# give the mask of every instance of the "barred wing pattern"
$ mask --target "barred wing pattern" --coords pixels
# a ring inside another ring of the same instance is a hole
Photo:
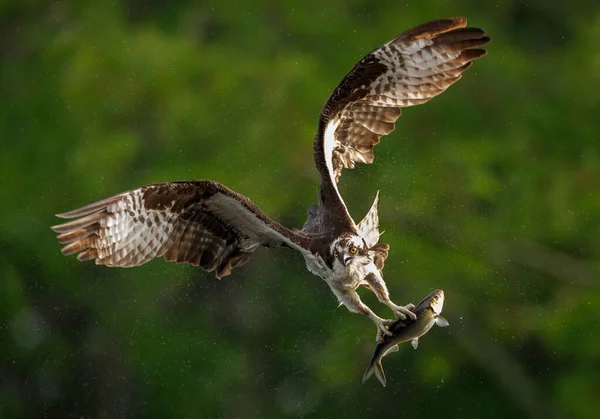
[[[51,228],[59,233],[58,240],[66,245],[61,252],[67,256],[78,252],[78,260],[95,259],[96,264],[110,266],[129,267],[141,265],[156,257],[164,256],[167,261],[183,262],[202,267],[208,271],[215,271],[217,277],[228,275],[232,269],[246,263],[254,250],[261,245],[273,247],[282,245],[303,250],[299,244],[302,239],[286,228],[270,219],[254,204],[247,198],[216,182],[208,181],[190,181],[155,184],[126,192],[57,216],[73,220]]]
[[[401,108],[424,103],[441,93],[461,78],[461,73],[471,66],[473,60],[485,55],[486,51],[477,47],[487,44],[489,39],[480,28],[465,28],[467,21],[462,17],[429,22],[402,33],[358,62],[337,87],[323,108],[318,135],[315,141],[315,161],[322,175],[337,183],[343,168],[353,168],[356,162],[372,163],[374,159],[373,149],[383,135],[387,135],[395,129],[395,122],[401,114]]]
[[[61,250],[65,255],[78,254],[78,260],[95,260],[96,264],[127,267],[140,265],[161,256],[167,260],[193,264],[215,272],[217,277],[228,275],[232,269],[245,263],[259,246],[287,246],[303,253],[310,271],[322,275],[331,242],[345,232],[359,232],[376,254],[373,258],[381,270],[389,247],[379,242],[377,199],[363,221],[355,225],[336,186],[343,168],[353,168],[356,162],[370,163],[374,160],[373,149],[382,136],[393,131],[402,108],[426,102],[456,82],[475,59],[485,54],[485,50],[478,48],[490,42],[481,29],[466,28],[466,18],[454,18],[425,23],[399,35],[358,62],[337,87],[322,109],[314,145],[315,163],[321,175],[321,192],[318,205],[312,207],[302,232],[289,230],[269,218],[247,198],[216,182],[208,181],[175,182],[155,184],[126,192],[57,216],[72,220],[52,228],[59,233],[58,240],[66,246]]]

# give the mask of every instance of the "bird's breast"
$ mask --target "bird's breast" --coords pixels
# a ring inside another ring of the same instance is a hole
[[[356,289],[365,282],[364,279],[367,273],[359,266],[351,265],[346,266],[334,266],[332,273],[332,281],[338,285],[345,288],[347,287]]]

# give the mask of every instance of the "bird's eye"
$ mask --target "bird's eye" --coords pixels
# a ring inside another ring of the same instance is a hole
[[[357,249],[356,247],[352,247],[350,250],[351,255],[352,254],[356,254],[357,253]]]
[[[334,257],[338,257],[339,256],[339,252],[336,250],[335,249],[333,253]]]

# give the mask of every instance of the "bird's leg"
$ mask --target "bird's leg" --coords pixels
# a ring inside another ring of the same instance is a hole
[[[332,287],[332,290],[337,297],[339,301],[347,307],[349,311],[356,313],[362,313],[371,319],[375,324],[377,328],[377,334],[376,338],[379,342],[383,341],[383,335],[392,335],[388,328],[393,322],[393,320],[389,320],[383,319],[378,316],[366,305],[361,301],[359,296],[355,289],[349,288],[339,289]]]
[[[408,304],[405,306],[399,306],[392,302],[389,297],[389,292],[383,279],[379,271],[375,270],[365,278],[370,288],[374,293],[380,302],[381,302],[388,306],[393,312],[397,319],[406,320],[407,317],[412,320],[416,320],[416,315],[411,310],[415,308],[414,304]]]

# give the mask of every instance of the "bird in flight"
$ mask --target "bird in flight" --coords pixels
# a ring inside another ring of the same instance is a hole
[[[351,311],[368,316],[376,324],[379,340],[390,334],[388,327],[393,321],[381,318],[362,302],[356,290],[363,285],[375,293],[377,299],[391,309],[396,318],[414,317],[413,305],[401,306],[391,301],[382,273],[390,246],[379,242],[378,193],[367,215],[358,223],[351,217],[337,187],[343,168],[354,168],[356,162],[373,163],[373,150],[383,136],[392,132],[403,108],[424,103],[441,93],[458,80],[473,61],[487,53],[480,47],[490,42],[482,29],[466,27],[466,18],[459,17],[428,22],[402,33],[362,58],[342,80],[322,108],[314,141],[314,161],[321,179],[318,203],[308,208],[308,217],[302,229],[290,229],[271,219],[248,198],[215,181],[204,180],[157,183],[128,191],[56,216],[70,221],[52,227],[65,247],[61,251],[66,255],[76,254],[79,260],[95,260],[95,264],[119,267],[139,266],[162,255],[166,260],[199,266],[221,278],[231,273],[232,269],[246,264],[258,247],[286,247],[302,253],[308,270],[325,281],[339,301]]]

